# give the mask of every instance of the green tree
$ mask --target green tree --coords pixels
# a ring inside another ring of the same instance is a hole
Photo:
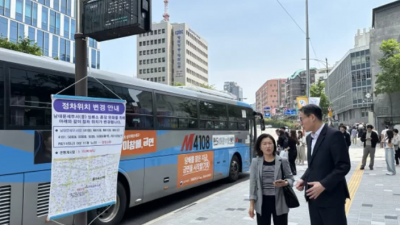
[[[328,98],[326,94],[324,89],[326,85],[325,83],[320,80],[318,80],[318,82],[313,84],[310,89],[310,97],[319,97],[320,99],[320,106],[322,110],[324,116],[327,116],[329,112],[330,103]]]
[[[31,40],[28,38],[21,39],[16,43],[11,42],[6,38],[1,37],[0,40],[0,48],[3,48],[12,50],[26,53],[34,55],[41,56],[42,54],[41,48],[32,40]]]
[[[400,88],[399,84],[400,80],[400,44],[394,39],[390,39],[381,43],[380,49],[383,55],[378,61],[378,63],[381,68],[381,73],[377,74],[377,79],[375,83],[375,93],[374,91],[375,96],[382,94],[387,94],[389,98],[390,106],[390,119],[392,122],[392,99],[391,94],[400,92]]]
[[[217,90],[216,89],[214,85],[211,85],[201,84],[200,87],[209,89],[213,90]]]
[[[182,83],[178,82],[174,82],[174,86],[186,86]]]

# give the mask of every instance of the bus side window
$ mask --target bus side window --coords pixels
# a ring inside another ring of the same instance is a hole
[[[205,129],[217,129],[219,130],[224,129],[228,129],[226,128],[226,124],[228,119],[227,114],[227,109],[225,104],[214,103],[210,102],[201,101],[199,102],[200,114],[200,128]]]
[[[63,90],[73,83],[73,78],[31,71],[28,71],[14,68],[10,68],[10,103],[8,123],[11,126],[33,127],[50,128],[51,122],[51,95],[64,90],[61,94],[66,95],[74,95],[74,87]]]
[[[170,129],[198,129],[197,118],[198,114],[197,109],[197,101],[192,99],[156,93],[157,121],[157,125],[159,128]]]

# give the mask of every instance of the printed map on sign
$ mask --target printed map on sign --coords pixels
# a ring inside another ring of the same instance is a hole
[[[201,153],[185,154],[178,155],[178,173],[177,188],[182,187],[193,184],[203,181],[213,179],[213,152],[199,152]]]
[[[119,100],[101,100],[92,98],[69,96],[59,96],[53,96],[52,113],[52,163],[50,197],[49,208],[49,219],[55,219],[88,210],[110,205],[115,203],[117,191],[116,188],[121,149],[125,130],[125,101]]]

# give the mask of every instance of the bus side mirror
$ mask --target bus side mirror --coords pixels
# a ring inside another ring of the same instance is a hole
[[[266,127],[265,129],[265,121],[262,119],[260,122],[261,130],[264,131],[265,131]]]

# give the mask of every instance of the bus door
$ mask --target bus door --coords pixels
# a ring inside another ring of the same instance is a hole
[[[258,113],[255,112],[252,120],[250,120],[250,157],[251,159],[255,157],[256,157],[256,155],[254,149],[254,144],[255,144],[258,137],[265,129],[265,124],[263,119],[262,114]]]

